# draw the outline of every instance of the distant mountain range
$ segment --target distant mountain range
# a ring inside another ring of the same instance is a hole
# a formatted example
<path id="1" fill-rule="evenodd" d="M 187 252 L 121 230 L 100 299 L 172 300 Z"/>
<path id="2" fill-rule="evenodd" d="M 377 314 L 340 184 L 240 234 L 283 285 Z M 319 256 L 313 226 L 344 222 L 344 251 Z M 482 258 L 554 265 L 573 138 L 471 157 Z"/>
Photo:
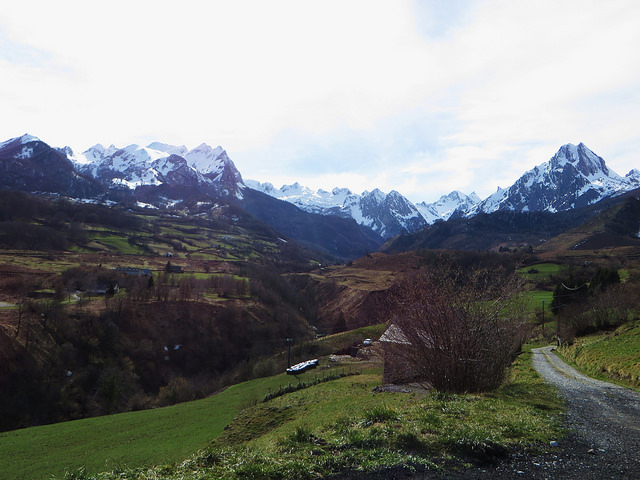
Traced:
<path id="1" fill-rule="evenodd" d="M 351 219 L 308 213 L 290 204 L 246 187 L 238 170 L 221 147 L 212 148 L 204 144 L 192 150 L 154 142 L 146 147 L 131 145 L 125 148 L 95 146 L 82 153 L 74 152 L 70 147 L 54 148 L 29 134 L 0 143 L 0 188 L 11 189 L 35 193 L 65 196 L 89 202 L 122 203 L 140 208 L 167 209 L 174 213 L 204 214 L 214 211 L 223 203 L 240 207 L 259 220 L 280 232 L 282 236 L 305 246 L 314 248 L 339 259 L 356 258 L 377 249 L 383 241 L 378 234 Z"/>
<path id="2" fill-rule="evenodd" d="M 421 229 L 428 223 L 417 207 L 395 190 L 387 194 L 377 189 L 370 192 L 366 191 L 361 194 L 356 194 L 345 188 L 335 188 L 330 192 L 323 190 L 313 191 L 307 187 L 302 186 L 298 183 L 283 186 L 278 190 L 271 184 L 247 180 L 246 185 L 255 190 L 260 191 L 275 198 L 290 202 L 305 211 L 323 215 L 332 215 L 344 218 L 352 218 L 361 225 L 368 227 L 375 232 L 382 238 L 391 238 L 403 232 L 412 232 Z"/>
<path id="3" fill-rule="evenodd" d="M 328 215 L 335 215 L 354 218 L 357 222 L 374 230 L 386 240 L 401 233 L 412 233 L 438 221 L 453 218 L 471 217 L 479 213 L 490 213 L 498 211 L 535 212 L 561 212 L 594 204 L 602 200 L 640 187 L 640 171 L 634 169 L 623 178 L 607 167 L 604 160 L 581 143 L 577 146 L 570 144 L 564 145 L 550 160 L 525 173 L 509 188 L 501 189 L 483 200 L 474 193 L 467 195 L 456 190 L 432 203 L 421 202 L 414 205 L 396 191 L 386 194 L 378 190 L 356 194 L 347 189 L 319 190 L 315 192 L 297 183 L 276 189 L 272 184 L 248 180 L 246 184 L 269 195 L 292 203 L 306 211 Z"/>
<path id="4" fill-rule="evenodd" d="M 202 208 L 220 201 L 235 203 L 259 219 L 298 241 L 317 246 L 337 256 L 349 257 L 375 249 L 384 241 L 402 234 L 417 232 L 439 221 L 462 219 L 495 212 L 561 212 L 588 206 L 640 187 L 640 171 L 634 169 L 623 177 L 610 170 L 603 159 L 583 145 L 563 145 L 550 160 L 524 173 L 510 188 L 500 189 L 485 199 L 455 191 L 432 203 L 412 203 L 395 190 L 387 194 L 377 189 L 358 194 L 343 188 L 314 191 L 297 183 L 276 188 L 272 184 L 243 179 L 224 149 L 203 144 L 193 149 L 156 142 L 147 146 L 131 145 L 124 148 L 96 145 L 83 152 L 75 152 L 70 147 L 53 148 L 30 134 L 0 142 L 0 188 L 9 188 L 32 192 L 49 193 L 94 201 L 135 201 L 140 207 L 155 208 Z"/>

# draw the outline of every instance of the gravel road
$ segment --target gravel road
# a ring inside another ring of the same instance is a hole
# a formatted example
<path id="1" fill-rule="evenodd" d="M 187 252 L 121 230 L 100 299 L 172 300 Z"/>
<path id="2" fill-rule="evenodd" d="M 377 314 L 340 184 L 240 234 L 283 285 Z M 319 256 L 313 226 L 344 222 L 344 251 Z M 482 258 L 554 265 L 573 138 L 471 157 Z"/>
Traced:
<path id="1" fill-rule="evenodd" d="M 545 347 L 534 350 L 533 364 L 537 371 L 549 382 L 556 386 L 567 403 L 568 410 L 565 424 L 573 431 L 571 435 L 560 442 L 558 454 L 546 456 L 540 459 L 530 459 L 534 463 L 527 470 L 532 473 L 531 478 L 602 479 L 640 479 L 640 394 L 631 390 L 587 377 L 561 361 L 553 352 L 553 347 Z"/>
<path id="2" fill-rule="evenodd" d="M 341 480 L 353 480 L 412 479 L 416 480 L 437 479 L 473 480 L 478 479 L 565 479 L 596 480 L 605 479 L 640 479 L 640 394 L 628 389 L 586 377 L 560 360 L 553 352 L 554 347 L 544 347 L 534 350 L 533 364 L 536 369 L 547 381 L 556 386 L 567 403 L 567 414 L 564 422 L 571 432 L 568 437 L 558 440 L 558 445 L 545 455 L 533 456 L 522 452 L 513 454 L 492 466 L 473 468 L 462 471 L 439 473 L 424 471 L 412 471 L 400 468 L 360 476 L 354 475 L 336 476 Z"/>
<path id="3" fill-rule="evenodd" d="M 558 388 L 560 395 L 567 401 L 567 414 L 564 420 L 571 433 L 568 437 L 558 440 L 557 451 L 541 456 L 517 455 L 493 468 L 478 472 L 469 471 L 466 476 L 459 478 L 534 479 L 640 479 L 640 394 L 631 390 L 587 377 L 565 363 L 553 353 L 554 347 L 542 347 L 534 350 L 533 365 L 543 378 Z"/>

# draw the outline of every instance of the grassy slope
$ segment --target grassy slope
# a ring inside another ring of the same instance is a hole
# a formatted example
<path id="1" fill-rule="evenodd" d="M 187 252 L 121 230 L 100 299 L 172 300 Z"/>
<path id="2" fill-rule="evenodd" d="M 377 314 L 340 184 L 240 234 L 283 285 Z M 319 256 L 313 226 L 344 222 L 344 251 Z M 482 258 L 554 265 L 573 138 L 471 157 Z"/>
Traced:
<path id="1" fill-rule="evenodd" d="M 276 376 L 252 381 L 233 386 L 218 394 L 208 398 L 164 408 L 94 418 L 0 433 L 0 476 L 3 480 L 48 478 L 53 474 L 60 476 L 67 470 L 72 471 L 84 465 L 89 473 L 110 470 L 119 466 L 138 466 L 177 461 L 185 458 L 197 450 L 206 447 L 242 409 L 262 400 L 264 395 L 297 380 L 283 374 Z M 303 381 L 314 376 L 316 371 L 299 376 Z"/>
<path id="2" fill-rule="evenodd" d="M 303 478 L 311 472 L 327 473 L 347 468 L 375 469 L 387 465 L 414 462 L 431 464 L 432 459 L 453 454 L 468 454 L 478 446 L 493 442 L 504 445 L 542 445 L 559 435 L 556 419 L 561 404 L 554 391 L 533 372 L 529 353 L 518 358 L 509 381 L 498 391 L 483 395 L 450 395 L 391 393 L 373 394 L 372 389 L 381 383 L 381 367 L 370 368 L 361 374 L 321 384 L 262 403 L 254 404 L 269 390 L 296 380 L 283 375 L 247 382 L 206 399 L 161 409 L 118 415 L 10 432 L 0 435 L 0 449 L 3 453 L 0 476 L 6 480 L 48 478 L 53 474 L 61 478 L 64 471 L 75 471 L 83 464 L 88 472 L 113 471 L 99 476 L 105 479 L 135 479 L 220 478 L 285 478 Z M 219 438 L 213 451 L 206 447 L 215 437 Z M 307 373 L 309 379 L 322 373 L 318 370 Z M 197 450 L 201 451 L 187 461 L 179 462 Z M 91 475 L 76 478 L 98 478 Z"/>
<path id="3" fill-rule="evenodd" d="M 539 447 L 560 436 L 557 419 L 561 404 L 553 389 L 541 380 L 532 369 L 530 352 L 519 357 L 512 370 L 511 378 L 497 392 L 481 395 L 446 395 L 440 394 L 372 393 L 372 388 L 380 384 L 380 370 L 368 370 L 359 375 L 321 384 L 244 410 L 219 438 L 213 448 L 203 450 L 181 464 L 167 464 L 149 469 L 121 470 L 102 475 L 101 479 L 139 479 L 264 478 L 293 479 L 312 478 L 350 469 L 371 470 L 398 464 L 425 464 L 435 468 L 453 454 L 464 462 L 488 445 L 496 444 L 508 446 Z"/>
<path id="4" fill-rule="evenodd" d="M 596 378 L 608 381 L 614 381 L 623 385 L 640 389 L 640 320 L 621 326 L 613 332 L 601 333 L 577 339 L 572 346 L 561 347 L 560 352 L 562 356 L 585 373 Z"/>
<path id="5" fill-rule="evenodd" d="M 263 399 L 265 395 L 291 383 L 296 384 L 296 378 L 282 374 L 272 377 L 259 379 L 233 386 L 209 398 L 158 409 L 93 418 L 8 432 L 0 433 L 0 478 L 4 480 L 17 479 L 40 479 L 74 470 L 84 465 L 90 473 L 112 469 L 117 466 L 138 466 L 177 461 L 208 445 L 241 410 Z M 319 354 L 341 350 L 368 337 L 377 339 L 384 329 L 384 325 L 377 325 L 330 336 L 317 340 Z M 320 374 L 319 369 L 299 376 L 300 380 L 306 382 Z"/>

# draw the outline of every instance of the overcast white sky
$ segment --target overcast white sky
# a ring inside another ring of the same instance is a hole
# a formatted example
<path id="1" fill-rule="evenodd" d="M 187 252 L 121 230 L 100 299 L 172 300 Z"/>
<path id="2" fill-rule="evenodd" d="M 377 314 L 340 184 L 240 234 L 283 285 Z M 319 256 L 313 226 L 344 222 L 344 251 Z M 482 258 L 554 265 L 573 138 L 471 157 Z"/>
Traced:
<path id="1" fill-rule="evenodd" d="M 432 201 L 455 189 L 485 197 L 499 186 L 508 187 L 525 171 L 548 160 L 562 144 L 584 142 L 622 176 L 640 163 L 640 2 L 633 0 L 430 0 L 216 1 L 112 0 L 108 2 L 23 0 L 0 3 L 0 142 L 27 132 L 58 148 L 68 144 L 80 152 L 97 143 L 122 147 L 156 141 L 193 147 L 203 142 L 225 148 L 245 179 L 269 181 L 277 187 L 297 181 L 312 188 L 347 187 L 358 193 L 378 187 L 385 192 L 395 189 L 413 201 Z"/>

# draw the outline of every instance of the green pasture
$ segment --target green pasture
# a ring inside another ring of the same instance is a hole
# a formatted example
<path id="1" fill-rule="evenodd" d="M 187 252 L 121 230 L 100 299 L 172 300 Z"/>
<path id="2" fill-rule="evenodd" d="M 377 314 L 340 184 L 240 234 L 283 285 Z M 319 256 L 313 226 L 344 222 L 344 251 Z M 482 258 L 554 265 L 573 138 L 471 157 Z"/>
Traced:
<path id="1" fill-rule="evenodd" d="M 544 290 L 531 290 L 526 292 L 523 298 L 528 304 L 529 309 L 534 312 L 542 311 L 542 306 L 544 301 L 545 315 L 551 315 L 550 308 L 551 303 L 553 299 L 553 292 Z"/>
<path id="2" fill-rule="evenodd" d="M 101 472 L 123 467 L 137 467 L 178 461 L 205 447 L 222 433 L 223 429 L 242 410 L 262 400 L 266 394 L 289 384 L 298 382 L 297 378 L 282 374 L 277 376 L 254 380 L 233 386 L 213 396 L 204 399 L 168 407 L 93 418 L 0 433 L 0 477 L 4 480 L 42 480 L 55 475 L 61 478 L 65 471 L 73 471 L 84 466 L 88 472 Z M 320 372 L 316 370 L 297 376 L 302 381 L 308 381 Z"/>
<path id="3" fill-rule="evenodd" d="M 239 478 L 295 480 L 317 478 L 349 470 L 364 472 L 400 464 L 423 464 L 438 470 L 437 462 L 447 461 L 450 465 L 464 465 L 464 460 L 454 460 L 486 445 L 496 445 L 537 450 L 547 448 L 549 442 L 562 437 L 559 421 L 562 403 L 553 389 L 536 374 L 531 365 L 531 352 L 526 352 L 518 357 L 505 384 L 493 393 L 470 395 L 458 395 L 424 391 L 412 393 L 372 392 L 381 382 L 381 369 L 366 369 L 359 375 L 345 377 L 249 406 L 238 413 L 212 445 L 181 461 L 167 461 L 155 467 L 118 468 L 99 476 L 101 480 L 156 480 L 160 478 L 168 480 L 225 479 Z"/>
<path id="4" fill-rule="evenodd" d="M 549 280 L 552 275 L 557 275 L 561 272 L 562 266 L 554 263 L 542 263 L 520 268 L 518 271 L 519 274 L 528 280 L 533 281 L 542 281 Z"/>
<path id="5" fill-rule="evenodd" d="M 130 244 L 127 237 L 123 235 L 103 233 L 105 234 L 92 233 L 90 237 L 92 241 L 105 246 L 110 249 L 124 255 L 141 255 L 147 253 L 147 252 L 137 245 Z"/>

